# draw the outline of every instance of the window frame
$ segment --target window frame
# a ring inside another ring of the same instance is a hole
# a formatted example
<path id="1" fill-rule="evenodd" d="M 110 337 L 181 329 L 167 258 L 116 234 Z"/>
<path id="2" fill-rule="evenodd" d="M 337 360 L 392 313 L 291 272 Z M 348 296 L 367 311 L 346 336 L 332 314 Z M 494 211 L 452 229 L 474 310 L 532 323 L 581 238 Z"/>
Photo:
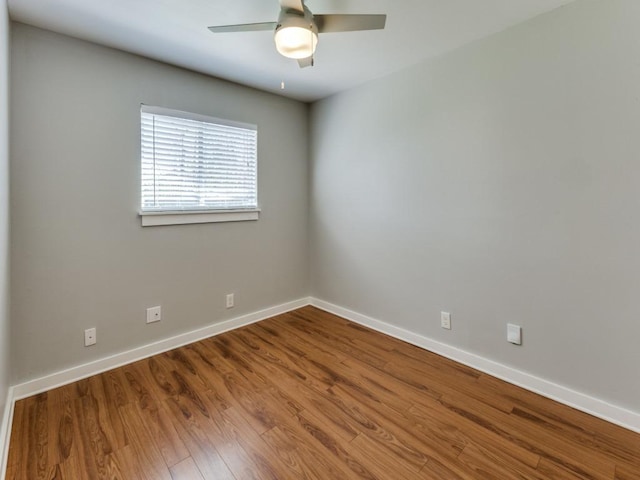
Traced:
<path id="1" fill-rule="evenodd" d="M 138 213 L 141 218 L 141 226 L 179 225 L 205 223 L 252 221 L 258 220 L 261 210 L 258 203 L 258 173 L 257 156 L 258 152 L 257 137 L 257 125 L 219 118 L 206 115 L 162 107 L 141 104 L 139 112 L 139 153 L 138 158 L 140 170 L 139 184 L 140 192 Z M 256 201 L 256 207 L 244 208 L 188 208 L 143 210 L 142 205 L 143 188 L 142 183 L 142 169 L 143 165 L 142 150 L 142 113 L 154 114 L 227 126 L 248 129 L 256 131 L 256 183 L 255 187 Z"/>

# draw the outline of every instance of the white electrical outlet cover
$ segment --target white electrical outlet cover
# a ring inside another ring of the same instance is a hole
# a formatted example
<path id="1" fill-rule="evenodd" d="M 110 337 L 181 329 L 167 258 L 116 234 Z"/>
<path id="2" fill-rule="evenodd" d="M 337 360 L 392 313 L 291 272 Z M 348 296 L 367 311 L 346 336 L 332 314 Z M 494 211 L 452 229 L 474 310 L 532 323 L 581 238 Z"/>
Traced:
<path id="1" fill-rule="evenodd" d="M 445 329 L 451 329 L 451 314 L 447 312 L 441 312 L 441 327 Z"/>
<path id="2" fill-rule="evenodd" d="M 160 321 L 162 318 L 161 306 L 157 306 L 153 307 L 147 308 L 146 313 L 146 323 L 151 323 Z"/>
<path id="3" fill-rule="evenodd" d="M 90 346 L 95 345 L 97 341 L 96 336 L 96 328 L 85 329 L 85 345 L 86 347 Z"/>
<path id="4" fill-rule="evenodd" d="M 507 340 L 511 343 L 517 345 L 522 345 L 522 330 L 520 326 L 511 324 L 507 324 Z"/>

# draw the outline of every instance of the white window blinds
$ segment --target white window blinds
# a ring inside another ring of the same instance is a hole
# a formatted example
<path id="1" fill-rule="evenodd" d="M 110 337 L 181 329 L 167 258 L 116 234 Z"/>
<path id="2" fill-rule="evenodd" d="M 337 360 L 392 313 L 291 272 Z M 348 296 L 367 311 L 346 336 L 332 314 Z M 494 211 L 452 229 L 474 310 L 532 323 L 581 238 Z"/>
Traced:
<path id="1" fill-rule="evenodd" d="M 183 112 L 143 105 L 141 111 L 141 212 L 181 211 L 186 210 L 229 210 L 257 208 L 257 129 L 255 125 L 244 124 Z"/>

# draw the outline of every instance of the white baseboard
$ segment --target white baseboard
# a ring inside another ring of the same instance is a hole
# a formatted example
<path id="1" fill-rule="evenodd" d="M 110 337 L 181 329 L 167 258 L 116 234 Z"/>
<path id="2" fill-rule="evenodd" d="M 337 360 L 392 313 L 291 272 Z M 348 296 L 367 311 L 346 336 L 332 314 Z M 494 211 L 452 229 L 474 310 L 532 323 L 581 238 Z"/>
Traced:
<path id="1" fill-rule="evenodd" d="M 4 480 L 5 478 L 7 466 L 9 445 L 11 433 L 13 417 L 13 413 L 15 402 L 13 392 L 13 387 L 9 387 L 7 394 L 7 397 L 1 423 L 0 424 L 0 480 Z"/>
<path id="2" fill-rule="evenodd" d="M 310 304 L 310 298 L 305 298 L 265 309 L 228 320 L 140 347 L 77 366 L 13 386 L 13 399 L 18 400 L 64 385 L 164 352 L 216 335 L 273 317 Z"/>
<path id="3" fill-rule="evenodd" d="M 417 346 L 478 370 L 523 388 L 630 430 L 640 433 L 640 414 L 560 385 L 452 346 L 434 340 L 407 330 L 318 299 L 312 298 L 311 305 L 354 322 Z"/>

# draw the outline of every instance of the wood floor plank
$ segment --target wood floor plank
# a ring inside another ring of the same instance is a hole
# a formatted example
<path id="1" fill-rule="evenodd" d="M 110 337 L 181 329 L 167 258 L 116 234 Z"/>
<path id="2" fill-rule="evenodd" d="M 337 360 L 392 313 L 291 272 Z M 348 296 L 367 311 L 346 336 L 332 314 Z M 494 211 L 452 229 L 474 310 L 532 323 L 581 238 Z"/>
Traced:
<path id="1" fill-rule="evenodd" d="M 563 465 L 558 464 L 547 458 L 542 458 L 536 470 L 546 479 L 563 480 L 590 480 L 594 478 L 588 474 L 574 472 L 568 469 Z"/>
<path id="2" fill-rule="evenodd" d="M 341 353 L 347 357 L 356 358 L 372 366 L 380 367 L 388 361 L 380 356 L 377 351 L 372 351 L 353 344 L 347 341 L 342 337 L 334 333 L 329 329 L 325 328 L 320 324 L 311 319 L 293 312 L 291 315 L 295 322 L 289 321 L 289 325 L 300 332 L 305 334 L 307 339 L 313 339 L 313 342 L 317 341 L 322 343 L 330 351 L 334 350 Z"/>
<path id="3" fill-rule="evenodd" d="M 198 409 L 194 409 L 180 397 L 167 399 L 165 402 L 167 410 L 172 413 L 172 420 L 177 431 L 202 475 L 207 479 L 212 478 L 224 480 L 234 480 L 236 479 L 218 451 L 227 452 L 226 447 L 220 443 L 216 444 L 209 441 L 212 434 L 206 417 L 201 415 Z"/>
<path id="4" fill-rule="evenodd" d="M 26 443 L 29 436 L 29 428 L 27 418 L 27 404 L 26 400 L 22 400 L 15 403 L 11 433 L 11 442 L 8 454 L 6 476 L 10 480 L 21 478 L 20 475 L 24 476 L 24 466 L 29 460 L 28 450 L 26 447 Z"/>
<path id="5" fill-rule="evenodd" d="M 362 424 L 362 432 L 393 452 L 395 456 L 402 458 L 406 464 L 411 465 L 419 472 L 431 458 L 436 458 L 451 461 L 456 459 L 464 445 L 460 443 L 458 438 L 445 439 L 443 435 L 436 437 L 424 434 L 422 430 L 414 428 L 412 419 L 381 403 L 358 401 L 354 392 L 350 392 L 338 384 L 329 391 L 344 400 L 348 406 L 362 414 L 364 418 L 370 419 L 367 423 Z"/>
<path id="6" fill-rule="evenodd" d="M 127 480 L 147 480 L 147 477 L 142 469 L 143 467 L 141 462 L 139 462 L 132 445 L 128 445 L 116 451 L 113 455 L 119 464 L 124 476 Z M 76 473 L 71 474 L 66 474 L 62 477 L 66 479 L 84 478 Z"/>
<path id="7" fill-rule="evenodd" d="M 269 384 L 268 379 L 260 375 L 255 369 L 253 364 L 247 360 L 242 353 L 244 349 L 236 346 L 230 334 L 222 336 L 213 337 L 203 341 L 210 349 L 211 354 L 217 358 L 219 364 L 225 366 L 229 363 L 230 371 L 226 374 L 233 373 L 238 373 L 247 379 L 252 385 L 253 389 L 258 390 L 268 388 Z"/>
<path id="8" fill-rule="evenodd" d="M 145 377 L 152 379 L 149 383 L 157 398 L 165 399 L 177 395 L 180 387 L 173 375 L 171 370 L 166 361 L 163 353 L 141 361 L 138 366 Z"/>
<path id="9" fill-rule="evenodd" d="M 304 385 L 314 391 L 324 391 L 335 382 L 327 378 L 327 374 L 311 364 L 306 357 L 292 357 L 287 355 L 286 347 L 279 348 L 276 342 L 267 352 L 265 348 L 253 348 L 245 351 L 241 346 L 236 346 L 242 353 L 245 358 L 251 359 L 254 370 L 264 378 L 268 378 L 271 385 L 279 387 L 285 390 L 291 388 L 296 389 L 296 384 Z M 241 333 L 253 334 L 252 329 Z M 259 344 L 265 340 L 258 340 Z"/>
<path id="10" fill-rule="evenodd" d="M 205 480 L 197 466 L 192 458 L 188 457 L 172 467 L 170 469 L 172 480 Z"/>
<path id="11" fill-rule="evenodd" d="M 252 326 L 234 333 L 246 348 L 244 352 L 258 359 L 261 365 L 268 364 L 275 375 L 286 375 L 306 382 L 315 388 L 324 390 L 333 384 L 333 379 L 322 369 L 315 367 L 314 361 L 322 361 L 326 364 L 331 364 L 333 358 L 322 358 L 322 352 L 310 352 L 313 356 L 313 360 L 307 355 L 298 356 L 290 354 L 286 345 L 281 344 L 278 339 L 265 338 L 256 327 Z M 270 381 L 275 377 L 270 376 Z"/>
<path id="12" fill-rule="evenodd" d="M 437 479 L 458 480 L 479 480 L 478 473 L 470 469 L 464 465 L 456 462 L 441 463 L 436 459 L 431 459 L 423 468 L 422 473 L 427 476 L 427 478 Z"/>
<path id="13" fill-rule="evenodd" d="M 175 417 L 181 422 L 181 435 L 185 435 L 185 440 L 199 468 L 206 478 L 227 478 L 272 479 L 277 477 L 270 467 L 262 468 L 264 460 L 264 452 L 247 450 L 239 438 L 239 431 L 237 416 L 235 422 L 231 421 L 229 414 L 237 407 L 231 407 L 220 412 L 213 412 L 206 416 L 199 410 L 186 403 L 182 398 L 168 400 L 171 409 L 176 413 Z M 217 472 L 224 469 L 224 476 Z"/>
<path id="14" fill-rule="evenodd" d="M 632 464 L 618 464 L 616 467 L 615 476 L 615 480 L 634 480 L 640 479 L 640 464 L 630 465 Z"/>
<path id="15" fill-rule="evenodd" d="M 128 394 L 128 391 L 126 387 L 127 381 L 123 371 L 123 369 L 114 369 L 96 377 L 102 380 L 104 393 L 107 401 L 116 407 L 120 407 L 132 401 Z"/>
<path id="16" fill-rule="evenodd" d="M 246 421 L 247 416 L 243 410 L 234 407 L 220 412 L 214 417 L 216 421 L 220 421 L 221 430 L 227 441 L 236 442 L 246 453 L 255 467 L 254 474 L 259 478 L 281 480 L 300 478 L 294 468 L 281 461 L 275 446 L 266 442 L 264 438 L 255 431 L 250 423 Z M 236 475 L 239 479 L 244 477 Z"/>
<path id="17" fill-rule="evenodd" d="M 70 456 L 72 452 L 74 437 L 74 422 L 78 420 L 73 413 L 73 390 L 67 386 L 63 386 L 52 390 L 48 392 L 49 412 L 50 410 L 49 420 L 48 445 L 49 443 L 48 459 L 49 465 L 58 464 L 67 460 Z"/>
<path id="18" fill-rule="evenodd" d="M 322 447 L 330 455 L 341 462 L 359 478 L 370 480 L 377 479 L 376 475 L 372 473 L 366 462 L 362 463 L 350 453 L 351 449 L 351 442 L 346 442 L 340 438 L 326 421 L 321 417 L 309 416 L 309 411 L 304 411 L 295 416 L 301 428 L 305 430 L 316 443 L 310 446 Z"/>
<path id="19" fill-rule="evenodd" d="M 302 428 L 296 417 L 286 424 L 281 425 L 263 434 L 268 444 L 272 446 L 285 464 L 289 465 L 291 469 L 299 473 L 300 478 L 311 478 L 320 480 L 329 479 L 343 479 L 358 478 L 345 465 L 341 464 L 337 458 L 330 455 L 323 455 L 321 451 L 313 445 L 310 438 L 311 434 Z"/>
<path id="20" fill-rule="evenodd" d="M 406 411 L 415 404 L 415 402 L 423 398 L 424 393 L 417 390 L 412 387 L 392 377 L 377 369 L 372 369 L 356 360 L 351 360 L 347 359 L 341 363 L 343 376 L 348 377 L 351 381 L 359 384 L 376 398 L 390 407 L 402 412 Z M 440 398 L 439 394 L 433 398 Z"/>
<path id="21" fill-rule="evenodd" d="M 144 408 L 137 403 L 136 406 L 139 415 L 144 421 L 161 454 L 164 459 L 167 466 L 171 467 L 176 464 L 189 457 L 190 453 L 179 436 L 171 420 L 171 415 L 167 412 L 165 403 L 161 401 L 151 404 L 147 404 Z"/>
<path id="22" fill-rule="evenodd" d="M 105 430 L 108 428 L 105 424 L 101 406 L 97 399 L 91 393 L 75 400 L 75 406 L 79 413 L 79 430 L 83 444 L 90 452 L 96 466 L 101 471 L 104 467 L 104 461 L 105 457 L 114 451 L 114 446 L 111 441 Z"/>
<path id="23" fill-rule="evenodd" d="M 333 431 L 341 438 L 349 442 L 361 432 L 358 427 L 358 423 L 354 418 L 355 414 L 347 410 L 344 405 L 337 401 L 328 394 L 326 390 L 320 389 L 315 389 L 314 385 L 288 376 L 279 376 L 273 381 L 281 391 L 285 391 L 295 398 L 298 405 L 297 409 L 303 408 L 305 416 L 309 417 L 322 418 L 324 423 L 328 423 Z M 265 368 L 264 364 L 255 368 Z"/>
<path id="24" fill-rule="evenodd" d="M 486 428 L 533 452 L 558 464 L 570 471 L 589 478 L 610 479 L 614 476 L 615 462 L 604 455 L 591 452 L 577 444 L 567 442 L 562 438 L 549 431 L 515 417 L 479 403 L 471 405 L 467 402 L 461 402 L 459 398 L 449 398 L 441 399 L 442 404 L 447 408 L 469 419 L 476 419 Z"/>
<path id="25" fill-rule="evenodd" d="M 74 399 L 71 405 L 72 418 L 75 420 L 71 423 L 72 430 L 70 444 L 70 456 L 58 465 L 64 466 L 74 472 L 78 472 L 87 477 L 94 478 L 98 478 L 98 472 L 96 464 L 100 463 L 108 452 L 102 452 L 96 453 L 96 448 L 99 444 L 92 444 L 89 439 L 93 440 L 93 435 L 96 431 L 91 432 L 87 429 L 92 427 L 96 424 L 84 426 L 87 422 L 85 410 L 83 407 L 83 400 L 87 395 L 76 395 L 77 389 L 71 394 Z M 83 382 L 83 386 L 88 386 L 88 382 Z M 63 474 L 65 470 L 63 467 Z"/>
<path id="26" fill-rule="evenodd" d="M 525 422 L 536 425 L 540 428 L 553 433 L 557 437 L 575 444 L 588 451 L 592 451 L 596 455 L 605 454 L 618 464 L 634 463 L 640 455 L 640 441 L 631 437 L 628 442 L 628 432 L 621 428 L 616 426 L 615 433 L 603 432 L 599 434 L 584 427 L 579 426 L 583 423 L 573 420 L 587 414 L 577 415 L 573 408 L 566 412 L 566 416 L 538 408 L 518 405 L 512 411 L 513 416 L 521 418 Z M 586 423 L 592 423 L 590 417 Z"/>
<path id="27" fill-rule="evenodd" d="M 389 362 L 380 366 L 379 369 L 392 378 L 419 391 L 424 397 L 439 398 L 442 396 L 442 390 L 444 386 L 427 380 L 422 372 L 409 368 L 404 368 L 404 366 L 396 363 Z"/>
<path id="28" fill-rule="evenodd" d="M 546 477 L 539 473 L 536 469 L 521 462 L 514 461 L 508 452 L 486 448 L 482 444 L 468 443 L 460 454 L 457 459 L 457 463 L 463 465 L 483 478 L 493 478 L 509 480 L 516 480 L 524 478 L 531 480 L 545 480 Z"/>
<path id="29" fill-rule="evenodd" d="M 144 371 L 139 368 L 139 362 L 138 362 L 122 367 L 122 371 L 126 380 L 125 389 L 129 397 L 139 404 L 142 408 L 155 403 L 160 399 L 155 394 L 151 384 L 152 383 Z"/>
<path id="30" fill-rule="evenodd" d="M 121 419 L 118 413 L 118 405 L 106 394 L 104 381 L 110 376 L 106 374 L 89 378 L 89 394 L 84 398 L 92 398 L 95 403 L 95 408 L 98 416 L 97 420 L 101 429 L 104 433 L 113 451 L 128 445 L 128 439 Z"/>
<path id="31" fill-rule="evenodd" d="M 327 467 L 324 472 L 325 476 L 319 475 L 316 469 L 316 465 L 310 461 L 303 452 L 304 451 L 295 444 L 282 431 L 281 427 L 274 427 L 274 428 L 262 434 L 262 436 L 274 449 L 282 462 L 296 475 L 300 478 L 314 479 L 331 478 L 336 478 L 335 475 L 330 473 Z"/>
<path id="32" fill-rule="evenodd" d="M 385 447 L 365 434 L 361 434 L 349 444 L 349 452 L 362 464 L 366 465 L 369 470 L 378 478 L 382 479 L 389 478 L 392 474 L 394 478 L 411 479 L 430 478 L 424 475 L 422 468 L 417 471 L 406 464 L 403 459 L 392 454 Z"/>
<path id="33" fill-rule="evenodd" d="M 301 356 L 307 355 L 311 352 L 317 351 L 333 359 L 337 360 L 337 364 L 349 356 L 335 349 L 320 340 L 315 338 L 296 328 L 292 323 L 296 323 L 292 313 L 291 313 L 275 317 L 269 321 L 268 325 L 263 322 L 257 325 L 260 328 L 270 331 L 272 335 L 280 336 L 286 344 L 294 351 L 302 352 Z"/>
<path id="34" fill-rule="evenodd" d="M 487 449 L 494 452 L 508 452 L 512 460 L 535 468 L 540 460 L 540 456 L 533 452 L 488 429 L 471 419 L 458 416 L 436 401 L 429 407 L 423 404 L 412 407 L 408 413 L 413 422 L 414 426 L 425 434 L 437 439 L 444 432 L 448 432 L 458 443 L 453 445 L 465 445 L 472 443 L 483 445 Z"/>
<path id="35" fill-rule="evenodd" d="M 485 374 L 478 383 L 489 388 L 494 395 L 503 397 L 514 403 L 515 407 L 514 414 L 536 416 L 538 422 L 545 423 L 545 428 L 551 428 L 557 431 L 562 431 L 568 440 L 590 445 L 597 450 L 605 451 L 613 457 L 623 461 L 634 462 L 640 455 L 640 444 L 635 433 L 613 424 L 600 422 L 589 414 L 565 406 L 546 398 L 541 397 L 514 385 L 508 384 Z M 590 427 L 597 425 L 597 431 Z"/>
<path id="36" fill-rule="evenodd" d="M 132 404 L 128 404 L 120 407 L 119 411 L 128 436 L 133 453 L 143 475 L 149 480 L 170 480 L 171 477 L 167 466 L 157 446 L 154 438 L 148 430 L 140 414 L 139 406 Z"/>
<path id="37" fill-rule="evenodd" d="M 202 342 L 184 347 L 184 353 L 198 371 L 200 376 L 204 378 L 209 387 L 207 393 L 210 398 L 215 404 L 217 409 L 224 409 L 228 408 L 234 404 L 234 400 L 225 383 L 224 374 L 232 373 L 231 370 L 224 369 L 219 369 L 220 363 L 215 361 L 205 348 Z"/>
<path id="38" fill-rule="evenodd" d="M 28 466 L 28 477 L 31 479 L 45 479 L 49 476 L 48 449 L 48 395 L 44 393 L 36 396 L 29 406 L 29 431 L 28 451 L 36 454 L 33 455 L 34 461 L 30 462 Z"/>
<path id="39" fill-rule="evenodd" d="M 595 418 L 426 351 L 309 306 L 152 357 L 16 402 L 6 472 L 7 480 L 69 480 L 118 479 L 137 480 L 187 479 L 245 480 L 350 479 L 537 480 L 640 480 L 640 435 Z"/>
<path id="40" fill-rule="evenodd" d="M 501 411 L 509 413 L 513 407 L 513 403 L 492 395 L 488 395 L 475 384 L 477 379 L 443 374 L 435 369 L 428 366 L 420 366 L 416 360 L 405 358 L 405 361 L 392 361 L 381 367 L 384 372 L 416 388 L 436 394 L 440 397 L 444 395 L 464 395 L 474 401 L 482 402 Z"/>

